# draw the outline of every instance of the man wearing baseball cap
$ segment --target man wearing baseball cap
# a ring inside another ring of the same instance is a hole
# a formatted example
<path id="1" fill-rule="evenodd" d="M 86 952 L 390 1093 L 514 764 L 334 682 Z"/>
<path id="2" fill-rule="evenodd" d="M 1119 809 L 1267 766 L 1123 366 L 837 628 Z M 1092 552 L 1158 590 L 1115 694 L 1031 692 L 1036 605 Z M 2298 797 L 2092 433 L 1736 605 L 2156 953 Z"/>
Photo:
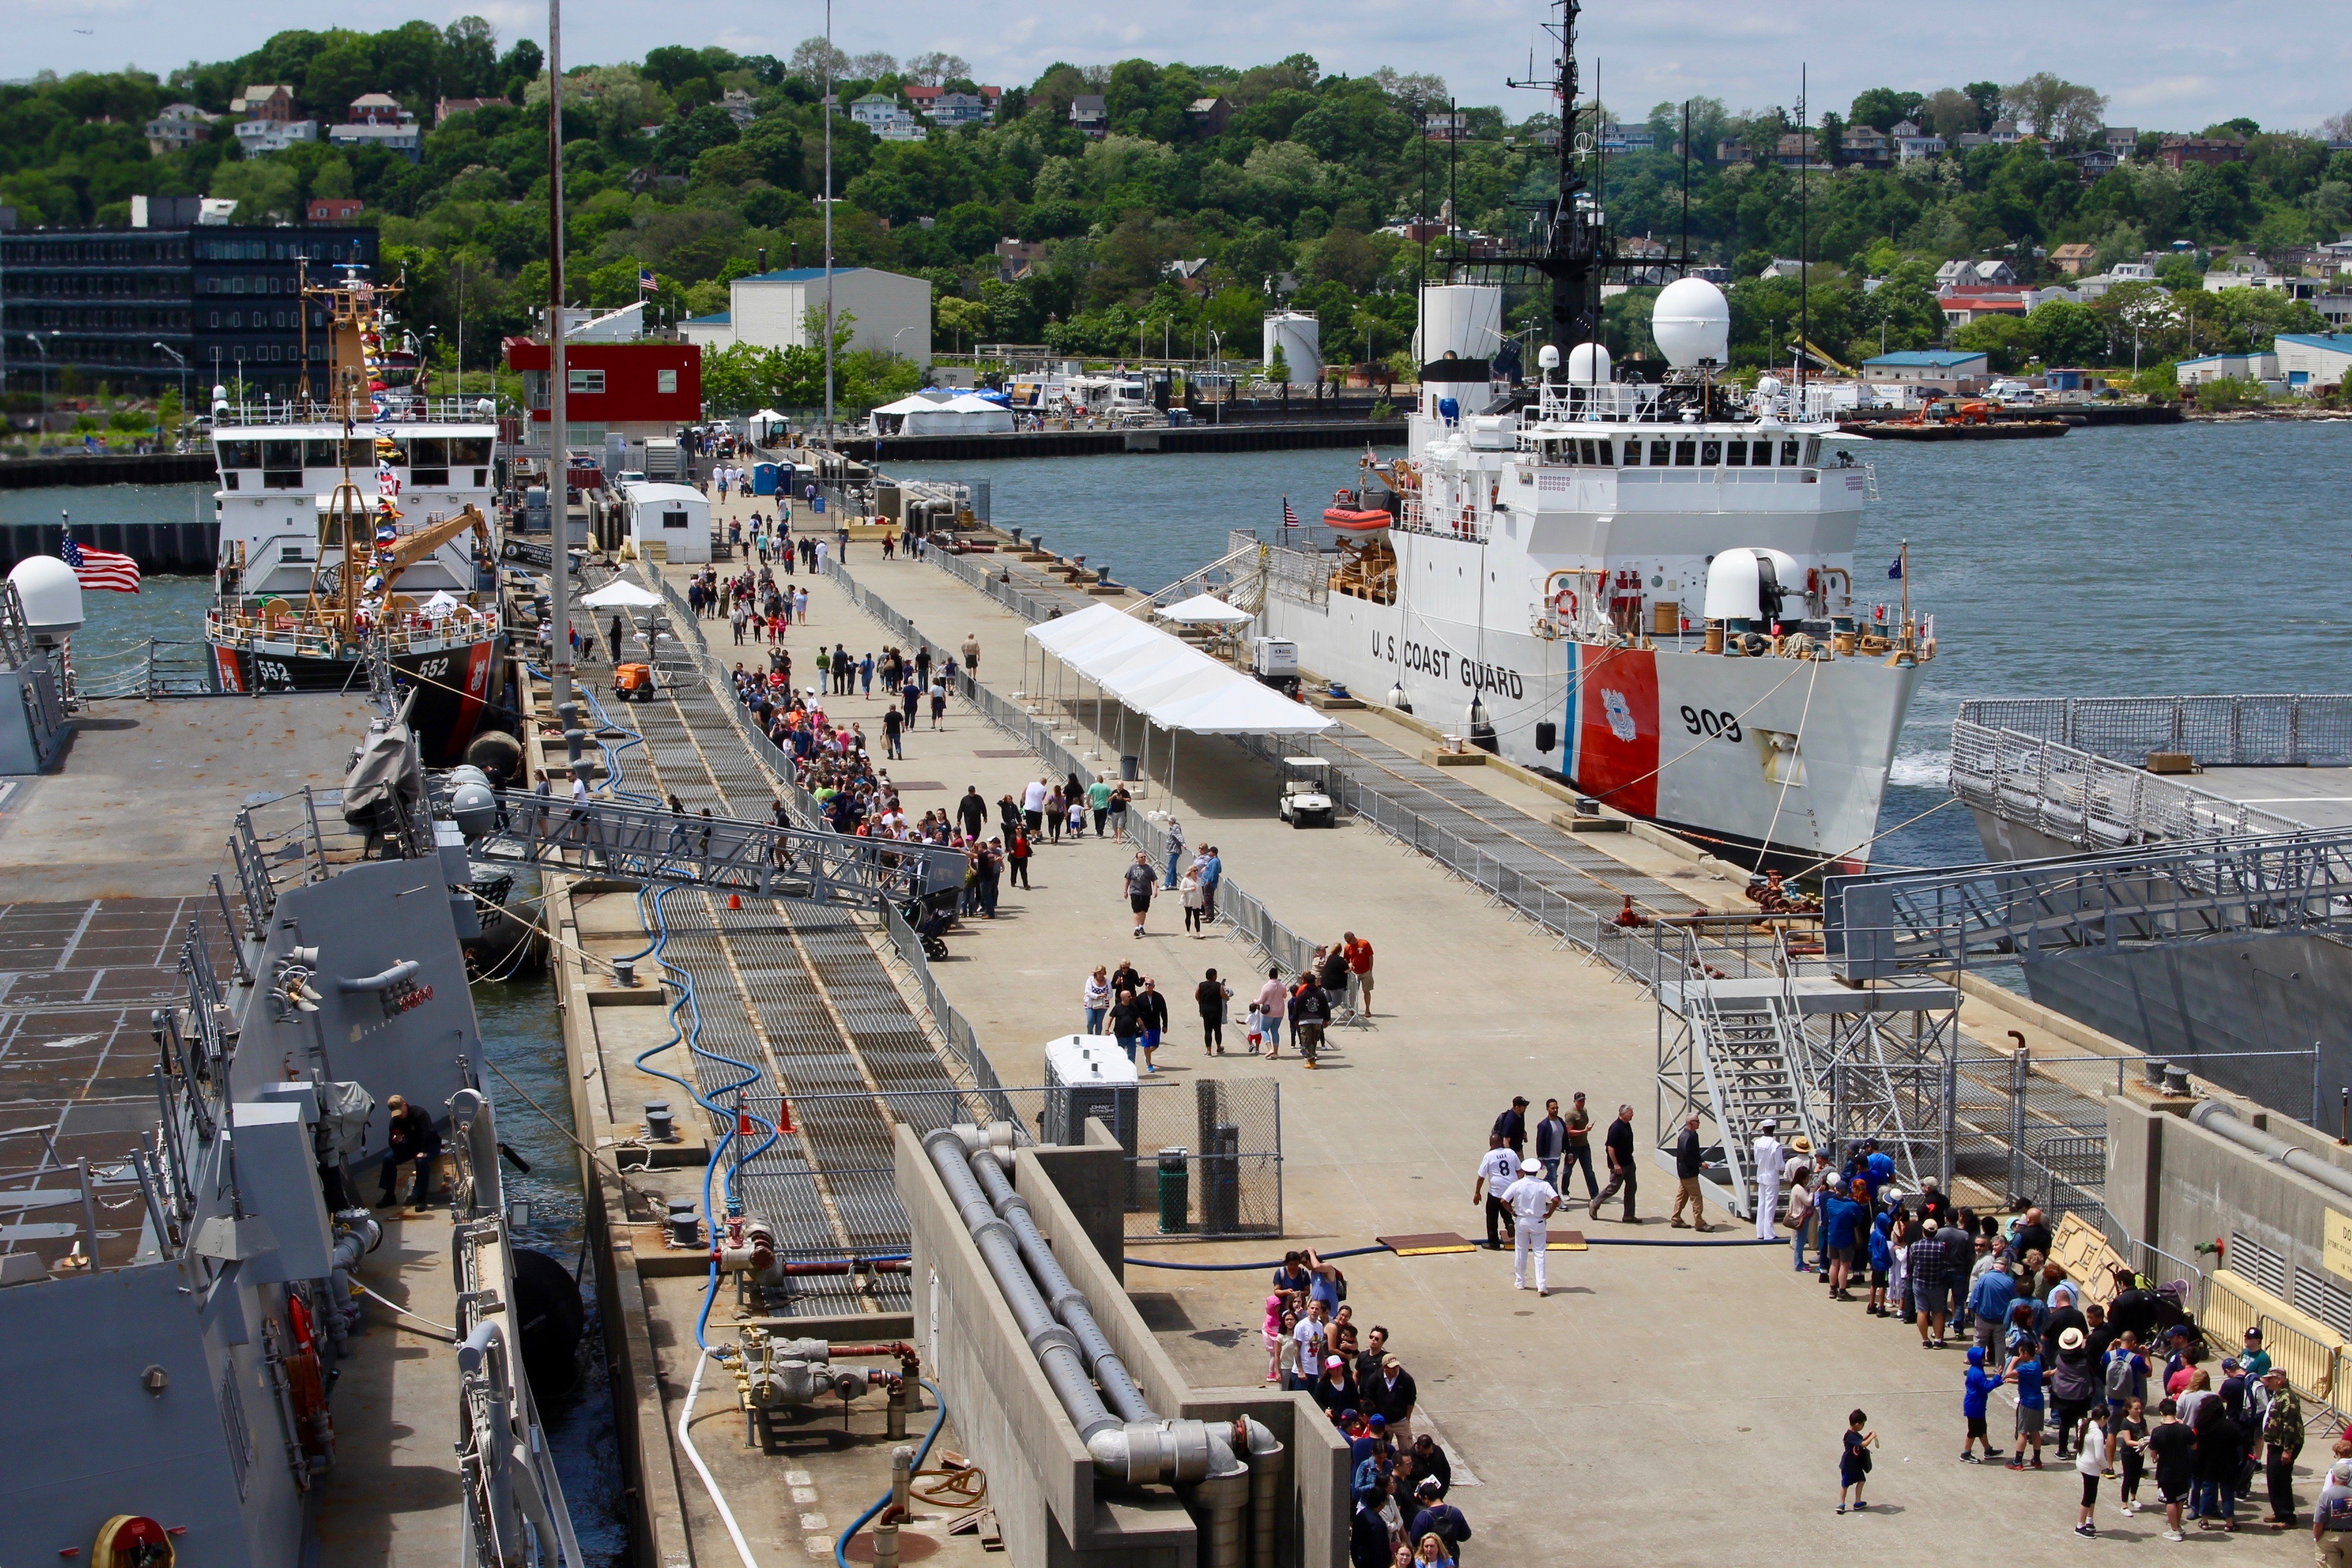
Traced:
<path id="1" fill-rule="evenodd" d="M 1515 1217 L 1514 1288 L 1527 1289 L 1528 1263 L 1532 1252 L 1536 1289 L 1540 1299 L 1547 1295 L 1546 1270 L 1549 1217 L 1561 1205 L 1559 1192 L 1543 1178 L 1541 1163 L 1531 1156 L 1520 1161 L 1520 1176 L 1501 1195 Z"/>

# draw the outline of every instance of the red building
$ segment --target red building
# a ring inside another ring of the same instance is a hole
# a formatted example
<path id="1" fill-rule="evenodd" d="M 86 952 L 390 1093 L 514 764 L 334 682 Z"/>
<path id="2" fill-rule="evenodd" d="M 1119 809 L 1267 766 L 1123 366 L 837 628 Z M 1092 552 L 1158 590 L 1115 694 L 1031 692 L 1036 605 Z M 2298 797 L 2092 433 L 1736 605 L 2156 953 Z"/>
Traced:
<path id="1" fill-rule="evenodd" d="M 650 437 L 666 437 L 701 419 L 700 345 L 660 341 L 607 342 L 566 341 L 568 446 L 575 452 L 606 453 L 616 437 L 635 446 Z M 545 342 L 520 336 L 503 340 L 507 366 L 521 375 L 534 428 L 523 446 L 545 450 L 549 406 L 550 351 Z"/>
<path id="2" fill-rule="evenodd" d="M 313 197 L 308 205 L 309 220 L 313 224 L 341 222 L 358 217 L 364 210 L 364 202 L 356 198 Z"/>
<path id="3" fill-rule="evenodd" d="M 2160 145 L 2158 157 L 2167 168 L 2179 172 L 2186 164 L 2202 164 L 2210 166 L 2243 161 L 2247 146 L 2242 138 L 2166 137 Z"/>

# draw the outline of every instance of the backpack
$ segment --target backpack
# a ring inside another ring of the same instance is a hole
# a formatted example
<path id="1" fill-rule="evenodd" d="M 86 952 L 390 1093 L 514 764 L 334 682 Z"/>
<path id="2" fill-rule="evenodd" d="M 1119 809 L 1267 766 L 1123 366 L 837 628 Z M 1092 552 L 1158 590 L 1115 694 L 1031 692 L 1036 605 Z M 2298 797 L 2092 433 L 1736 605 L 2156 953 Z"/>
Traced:
<path id="1" fill-rule="evenodd" d="M 2128 1400 L 2133 1394 L 2137 1380 L 2133 1356 L 2130 1352 L 2118 1350 L 2110 1353 L 2105 1370 L 2105 1385 L 2109 1403 L 2120 1404 Z"/>

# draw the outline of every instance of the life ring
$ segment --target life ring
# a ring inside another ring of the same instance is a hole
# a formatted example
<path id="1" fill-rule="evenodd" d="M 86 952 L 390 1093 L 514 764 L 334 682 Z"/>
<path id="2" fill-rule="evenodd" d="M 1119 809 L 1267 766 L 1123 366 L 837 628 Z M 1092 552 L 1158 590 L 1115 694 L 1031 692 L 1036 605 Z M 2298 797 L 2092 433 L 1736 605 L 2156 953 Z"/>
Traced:
<path id="1" fill-rule="evenodd" d="M 1563 587 L 1553 594 L 1551 605 L 1556 618 L 1565 624 L 1575 621 L 1579 614 L 1579 600 L 1573 589 Z"/>
<path id="2" fill-rule="evenodd" d="M 289 1331 L 298 1352 L 308 1352 L 315 1349 L 314 1327 L 311 1313 L 303 1298 L 298 1294 L 289 1294 L 288 1304 L 288 1319 Z"/>
<path id="3" fill-rule="evenodd" d="M 320 1360 L 316 1351 L 305 1351 L 286 1358 L 284 1367 L 288 1379 L 288 1392 L 300 1441 L 307 1454 L 322 1458 L 331 1452 L 332 1430 Z"/>

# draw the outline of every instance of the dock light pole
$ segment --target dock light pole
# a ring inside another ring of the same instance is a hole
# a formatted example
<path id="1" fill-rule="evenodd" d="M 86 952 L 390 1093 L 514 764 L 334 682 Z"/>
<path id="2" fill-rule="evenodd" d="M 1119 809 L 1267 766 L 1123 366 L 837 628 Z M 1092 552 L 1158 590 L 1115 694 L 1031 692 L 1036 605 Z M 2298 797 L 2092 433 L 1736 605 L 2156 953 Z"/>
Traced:
<path id="1" fill-rule="evenodd" d="M 824 122 L 824 423 L 828 446 L 835 445 L 835 349 L 833 235 L 834 216 L 833 163 L 834 81 L 833 0 L 826 0 L 824 92 L 821 107 Z"/>
<path id="2" fill-rule="evenodd" d="M 562 75 L 561 58 L 561 0 L 549 0 L 549 44 L 546 68 L 550 85 L 548 136 L 551 186 L 549 244 L 550 454 L 548 479 L 551 522 L 551 699 L 565 738 L 568 765 L 575 778 L 584 777 L 583 734 L 572 689 L 569 545 L 569 461 L 566 395 L 564 237 L 562 167 Z"/>
<path id="3" fill-rule="evenodd" d="M 159 340 L 152 345 L 172 357 L 179 368 L 183 405 L 182 416 L 184 420 L 187 416 L 186 385 L 187 363 L 184 356 Z"/>
<path id="4" fill-rule="evenodd" d="M 27 332 L 24 336 L 34 344 L 36 351 L 41 357 L 38 427 L 37 432 L 36 446 L 37 451 L 39 439 L 47 435 L 47 349 L 40 333 Z"/>

